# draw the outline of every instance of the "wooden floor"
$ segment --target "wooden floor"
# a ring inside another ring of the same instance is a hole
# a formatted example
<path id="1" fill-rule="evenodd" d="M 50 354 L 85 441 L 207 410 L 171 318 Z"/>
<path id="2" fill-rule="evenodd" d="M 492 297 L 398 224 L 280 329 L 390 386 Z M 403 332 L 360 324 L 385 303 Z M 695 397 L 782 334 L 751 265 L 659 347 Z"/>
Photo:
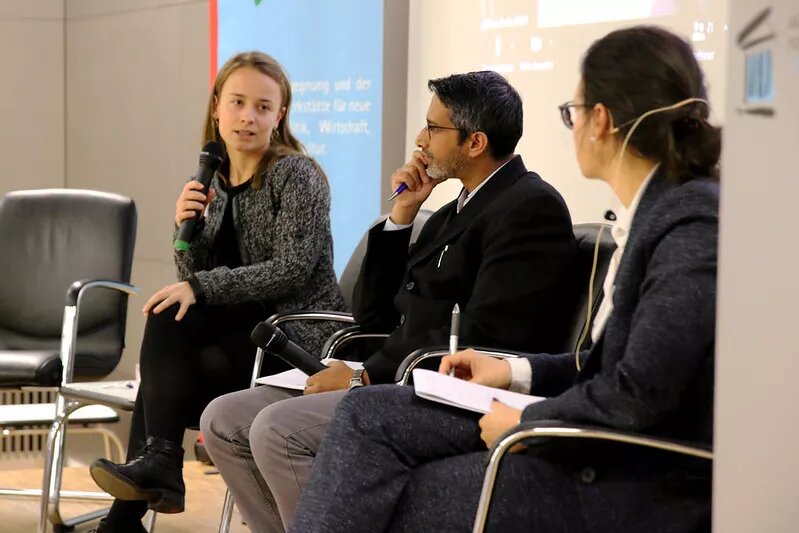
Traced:
<path id="1" fill-rule="evenodd" d="M 224 484 L 219 474 L 210 474 L 214 469 L 198 462 L 186 462 L 184 466 L 184 477 L 187 489 L 186 502 L 186 510 L 183 514 L 167 515 L 158 515 L 155 529 L 157 533 L 198 532 L 217 532 L 225 488 Z M 7 533 L 29 533 L 35 531 L 39 512 L 39 503 L 38 499 L 20 498 L 0 498 L 0 531 Z M 39 487 L 41 483 L 42 470 L 0 470 L 0 488 L 30 488 Z M 64 468 L 64 488 L 75 490 L 98 490 L 88 474 L 88 467 Z M 62 516 L 71 517 L 104 507 L 101 503 L 71 501 L 62 503 Z M 236 511 L 231 532 L 242 533 L 247 531 Z M 74 529 L 76 533 L 88 531 L 96 526 L 97 520 Z"/>

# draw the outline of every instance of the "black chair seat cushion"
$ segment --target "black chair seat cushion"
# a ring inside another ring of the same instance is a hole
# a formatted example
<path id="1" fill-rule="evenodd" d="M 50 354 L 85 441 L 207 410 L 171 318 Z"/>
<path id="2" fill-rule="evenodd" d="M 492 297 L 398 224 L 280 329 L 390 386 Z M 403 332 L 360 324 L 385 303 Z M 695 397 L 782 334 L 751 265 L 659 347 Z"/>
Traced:
<path id="1" fill-rule="evenodd" d="M 0 387 L 41 386 L 56 386 L 60 383 L 62 367 L 58 351 L 16 351 L 0 350 Z"/>

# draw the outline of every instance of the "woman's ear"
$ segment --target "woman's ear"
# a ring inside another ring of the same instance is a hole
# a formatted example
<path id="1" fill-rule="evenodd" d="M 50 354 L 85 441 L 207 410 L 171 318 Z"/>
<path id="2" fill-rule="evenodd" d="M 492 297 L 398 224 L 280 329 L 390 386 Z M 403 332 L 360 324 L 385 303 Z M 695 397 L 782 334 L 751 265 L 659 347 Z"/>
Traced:
<path id="1" fill-rule="evenodd" d="M 211 117 L 214 121 L 218 121 L 218 109 L 219 101 L 218 97 L 214 94 L 213 99 Z"/>
<path id="2" fill-rule="evenodd" d="M 277 127 L 285 115 L 287 110 L 288 109 L 284 106 L 283 106 L 280 111 L 277 118 L 276 123 L 276 127 Z"/>
<path id="3" fill-rule="evenodd" d="M 590 115 L 592 123 L 592 138 L 597 139 L 602 139 L 612 134 L 613 124 L 613 119 L 609 109 L 603 103 L 598 103 L 593 107 Z"/>

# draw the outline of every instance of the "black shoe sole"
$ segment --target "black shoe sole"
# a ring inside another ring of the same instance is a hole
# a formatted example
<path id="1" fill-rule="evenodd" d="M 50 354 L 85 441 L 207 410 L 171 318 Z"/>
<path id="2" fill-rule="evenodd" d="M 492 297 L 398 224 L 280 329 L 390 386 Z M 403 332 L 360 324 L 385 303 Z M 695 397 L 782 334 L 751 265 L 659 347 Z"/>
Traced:
<path id="1" fill-rule="evenodd" d="M 102 489 L 116 498 L 127 501 L 138 500 L 147 501 L 149 509 L 159 513 L 170 514 L 180 513 L 184 511 L 184 496 L 176 491 L 153 489 L 144 489 L 132 480 L 113 469 L 101 464 L 91 464 L 90 473 L 96 484 Z"/>

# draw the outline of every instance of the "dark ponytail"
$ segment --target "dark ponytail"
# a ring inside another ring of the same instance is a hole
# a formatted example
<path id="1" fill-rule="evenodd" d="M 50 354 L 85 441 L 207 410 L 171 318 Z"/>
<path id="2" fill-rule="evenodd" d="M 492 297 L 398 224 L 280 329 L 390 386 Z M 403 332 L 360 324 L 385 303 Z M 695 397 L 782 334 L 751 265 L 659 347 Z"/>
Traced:
<path id="1" fill-rule="evenodd" d="M 710 176 L 718 179 L 718 164 L 721 152 L 721 129 L 708 123 L 706 119 L 687 115 L 672 122 L 671 142 L 668 148 L 668 152 L 664 160 L 671 176 L 681 182 L 699 176 Z"/>
<path id="2" fill-rule="evenodd" d="M 591 105 L 602 103 L 609 109 L 621 137 L 626 137 L 638 117 L 649 111 L 669 106 L 690 98 L 707 99 L 702 72 L 688 43 L 665 29 L 649 26 L 640 26 L 613 32 L 592 44 L 582 61 L 585 104 Z M 662 163 L 670 179 L 683 182 L 699 177 L 718 177 L 718 165 L 721 149 L 721 129 L 708 123 L 710 109 L 704 102 L 692 102 L 678 108 L 651 114 L 638 123 L 628 143 L 644 157 Z"/>

